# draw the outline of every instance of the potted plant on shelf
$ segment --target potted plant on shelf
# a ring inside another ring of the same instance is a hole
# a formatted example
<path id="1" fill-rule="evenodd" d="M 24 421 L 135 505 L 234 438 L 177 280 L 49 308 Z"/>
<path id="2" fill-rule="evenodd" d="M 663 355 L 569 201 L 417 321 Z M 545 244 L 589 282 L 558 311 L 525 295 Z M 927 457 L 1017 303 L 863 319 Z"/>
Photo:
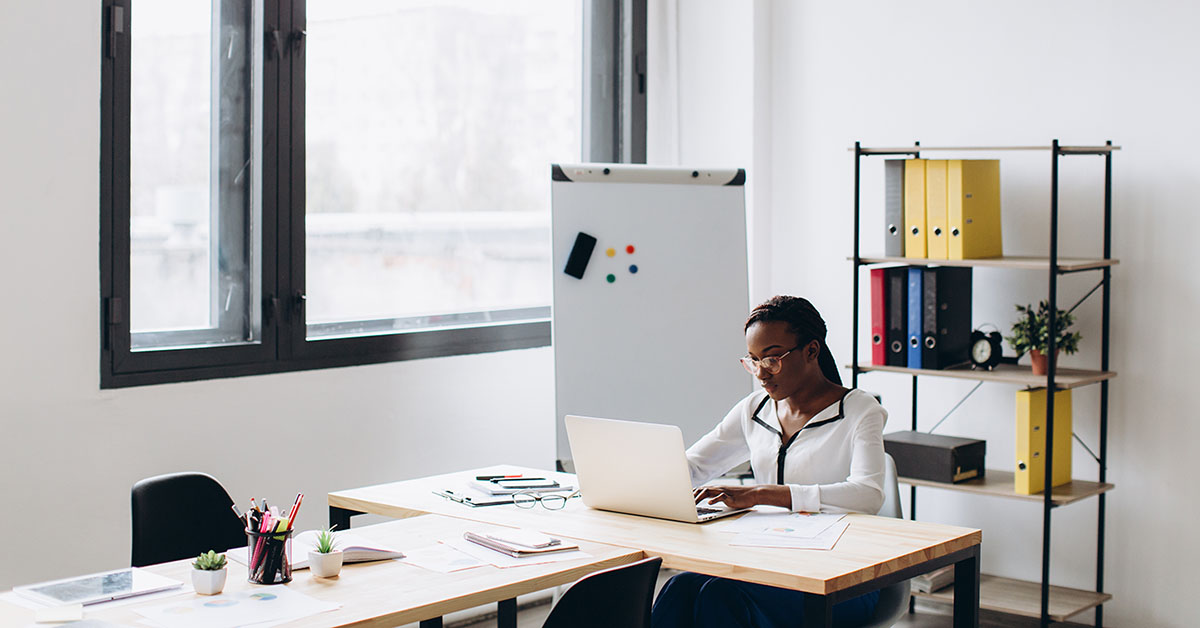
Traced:
<path id="1" fill-rule="evenodd" d="M 315 577 L 330 578 L 339 575 L 343 562 L 343 551 L 336 549 L 336 540 L 331 527 L 317 532 L 315 548 L 308 553 L 308 566 Z"/>
<path id="2" fill-rule="evenodd" d="M 192 583 L 196 593 L 203 595 L 214 595 L 222 592 L 227 576 L 227 566 L 225 554 L 219 554 L 211 550 L 205 553 L 201 553 L 192 564 Z"/>
<path id="3" fill-rule="evenodd" d="M 1048 369 L 1049 321 L 1049 302 L 1042 300 L 1036 310 L 1030 305 L 1017 305 L 1016 309 L 1021 315 L 1012 327 L 1012 335 L 1005 338 L 1017 353 L 1019 357 L 1028 352 L 1031 356 L 1033 373 L 1037 375 L 1046 375 Z M 1074 316 L 1066 311 L 1058 309 L 1056 320 L 1056 352 L 1061 351 L 1066 354 L 1074 354 L 1078 349 L 1078 344 L 1081 339 L 1081 333 L 1068 331 L 1075 320 Z"/>

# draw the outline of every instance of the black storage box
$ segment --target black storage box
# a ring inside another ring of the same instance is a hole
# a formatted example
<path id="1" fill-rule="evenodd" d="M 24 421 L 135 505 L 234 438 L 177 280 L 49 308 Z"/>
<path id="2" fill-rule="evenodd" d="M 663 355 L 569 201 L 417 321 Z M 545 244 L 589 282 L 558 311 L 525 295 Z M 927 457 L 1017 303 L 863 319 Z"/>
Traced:
<path id="1" fill-rule="evenodd" d="M 909 431 L 902 431 L 883 435 L 885 451 L 895 459 L 898 476 L 936 482 L 953 483 L 983 478 L 985 472 L 984 463 L 986 444 L 984 440 L 962 438 Z"/>

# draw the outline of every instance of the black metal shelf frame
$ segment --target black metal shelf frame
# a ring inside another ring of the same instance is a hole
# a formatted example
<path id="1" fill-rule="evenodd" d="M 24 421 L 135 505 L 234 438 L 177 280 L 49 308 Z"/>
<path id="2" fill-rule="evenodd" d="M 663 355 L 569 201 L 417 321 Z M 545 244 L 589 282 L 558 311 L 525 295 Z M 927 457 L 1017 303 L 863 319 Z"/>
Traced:
<path id="1" fill-rule="evenodd" d="M 1049 148 L 1051 155 L 1049 275 L 1048 299 L 1050 312 L 1049 329 L 1056 329 L 1057 320 L 1058 276 L 1070 272 L 1059 268 L 1058 228 L 1059 224 L 1058 190 L 1059 186 L 1059 159 L 1064 156 L 1087 155 L 1104 157 L 1103 259 L 1111 261 L 1112 166 L 1112 151 L 1120 149 L 1108 141 L 1102 146 L 1063 146 L 1054 139 Z M 882 156 L 907 156 L 920 159 L 921 151 L 949 151 L 972 150 L 968 147 L 948 148 L 922 148 L 918 141 L 910 148 L 893 149 L 865 148 L 855 141 L 853 255 L 852 386 L 857 388 L 860 371 L 858 356 L 860 298 L 860 270 L 863 265 L 860 248 L 861 222 L 861 166 L 863 157 Z M 1049 612 L 1051 515 L 1056 506 L 1052 501 L 1052 491 L 1044 490 L 1042 529 L 1043 534 L 1041 576 L 1041 627 L 1048 628 L 1051 622 Z M 1088 296 L 1101 289 L 1102 306 L 1101 337 L 1101 371 L 1109 371 L 1110 300 L 1111 266 L 1100 267 L 1102 279 Z M 1107 482 L 1107 443 L 1109 380 L 1100 382 L 1100 412 L 1099 483 Z M 1098 494 L 1098 525 L 1096 576 L 1096 593 L 1103 593 L 1106 495 Z M 1055 375 L 1057 363 L 1055 333 L 1049 337 L 1047 390 L 1055 390 Z M 917 431 L 918 375 L 912 375 L 912 429 Z M 1046 443 L 1053 443 L 1054 417 L 1054 403 L 1047 403 L 1046 418 Z M 1044 486 L 1052 486 L 1053 448 L 1047 445 Z M 916 485 L 910 488 L 910 518 L 916 518 Z M 991 147 L 984 150 L 1046 150 L 1048 147 Z M 1103 604 L 1095 608 L 1095 627 L 1102 628 Z"/>

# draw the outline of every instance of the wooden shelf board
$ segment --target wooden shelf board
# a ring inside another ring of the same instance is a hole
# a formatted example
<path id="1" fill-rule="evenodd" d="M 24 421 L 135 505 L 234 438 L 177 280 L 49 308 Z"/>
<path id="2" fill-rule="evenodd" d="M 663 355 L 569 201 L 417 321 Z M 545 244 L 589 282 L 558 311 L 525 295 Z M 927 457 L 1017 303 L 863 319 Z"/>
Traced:
<path id="1" fill-rule="evenodd" d="M 967 146 L 953 147 L 919 146 L 914 145 L 901 147 L 860 147 L 859 151 L 865 154 L 883 154 L 904 153 L 912 151 L 926 152 L 931 151 L 959 151 L 982 152 L 1015 151 L 1050 151 L 1053 147 L 1049 145 L 1015 146 Z M 1059 150 L 1063 153 L 1102 153 L 1120 150 L 1121 146 L 1068 146 L 1060 145 Z M 853 151 L 856 149 L 852 146 L 847 149 Z"/>
<path id="2" fill-rule="evenodd" d="M 1000 612 L 1034 618 L 1040 618 L 1041 584 L 982 574 L 980 584 L 980 608 Z M 1053 621 L 1062 622 L 1073 616 L 1102 604 L 1112 599 L 1111 594 L 1061 587 L 1051 585 L 1050 589 L 1049 614 Z M 949 603 L 953 602 L 953 585 L 930 594 L 912 592 L 915 597 Z"/>
<path id="3" fill-rule="evenodd" d="M 1041 503 L 1045 497 L 1041 493 L 1030 495 L 1016 493 L 1014 489 L 1014 480 L 1015 476 L 1014 472 L 987 469 L 983 478 L 953 484 L 903 477 L 899 478 L 900 482 L 915 486 L 938 488 L 997 497 L 1012 498 Z M 1052 503 L 1062 506 L 1107 492 L 1116 487 L 1110 483 L 1101 483 L 1083 480 L 1074 480 L 1052 489 Z"/>
<path id="4" fill-rule="evenodd" d="M 1032 256 L 1000 256 L 1002 257 L 959 260 L 897 257 L 859 257 L 862 265 L 887 264 L 903 264 L 913 266 L 986 267 L 1049 271 L 1049 258 Z M 1069 272 L 1100 269 L 1120 264 L 1118 259 L 1068 258 L 1060 257 L 1057 264 L 1061 272 Z"/>
<path id="5" fill-rule="evenodd" d="M 980 381 L 1011 383 L 1031 387 L 1047 387 L 1047 377 L 1033 374 L 1030 367 L 1021 365 L 1001 364 L 992 370 L 976 370 L 966 366 L 940 370 L 922 369 L 912 369 L 904 367 L 868 365 L 859 364 L 860 373 L 874 371 L 964 379 Z M 1117 372 L 1062 368 L 1058 367 L 1055 382 L 1057 389 L 1069 389 L 1093 384 L 1116 377 Z"/>

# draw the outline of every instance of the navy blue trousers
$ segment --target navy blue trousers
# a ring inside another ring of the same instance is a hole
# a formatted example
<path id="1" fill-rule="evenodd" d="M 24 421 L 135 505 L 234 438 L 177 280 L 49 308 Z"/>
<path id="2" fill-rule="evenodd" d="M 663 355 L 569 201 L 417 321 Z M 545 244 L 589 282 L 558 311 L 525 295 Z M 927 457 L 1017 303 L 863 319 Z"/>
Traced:
<path id="1" fill-rule="evenodd" d="M 651 625 L 655 628 L 802 628 L 805 596 L 803 592 L 694 573 L 684 572 L 671 578 L 663 587 L 653 605 Z M 833 622 L 838 628 L 859 626 L 871 619 L 879 596 L 878 590 L 865 595 L 838 603 L 833 608 Z"/>

